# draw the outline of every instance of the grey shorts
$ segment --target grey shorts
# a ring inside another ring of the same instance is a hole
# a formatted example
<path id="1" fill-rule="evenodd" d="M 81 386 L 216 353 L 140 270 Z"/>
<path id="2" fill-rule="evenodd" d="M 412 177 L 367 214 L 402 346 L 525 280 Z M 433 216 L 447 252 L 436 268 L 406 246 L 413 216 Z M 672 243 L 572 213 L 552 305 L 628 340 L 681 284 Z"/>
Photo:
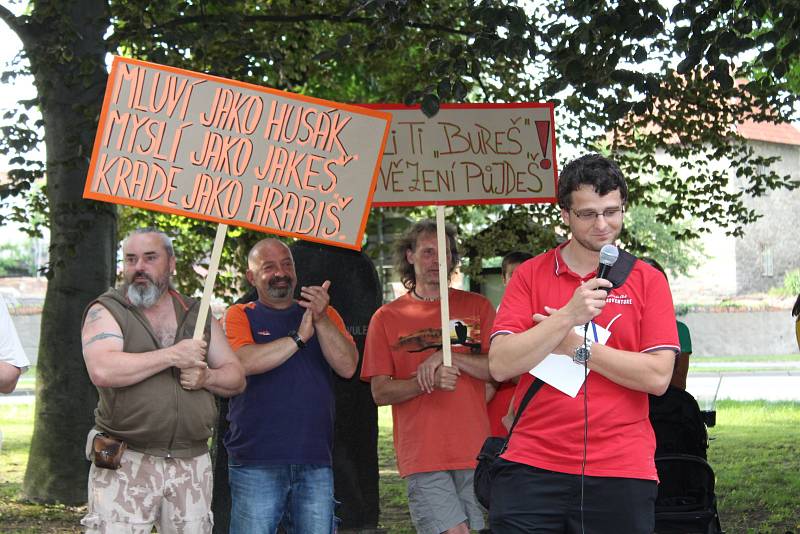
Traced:
<path id="1" fill-rule="evenodd" d="M 406 476 L 410 515 L 418 534 L 438 534 L 456 526 L 465 521 L 471 530 L 480 530 L 484 528 L 484 511 L 475 498 L 473 487 L 474 469 L 418 473 Z"/>

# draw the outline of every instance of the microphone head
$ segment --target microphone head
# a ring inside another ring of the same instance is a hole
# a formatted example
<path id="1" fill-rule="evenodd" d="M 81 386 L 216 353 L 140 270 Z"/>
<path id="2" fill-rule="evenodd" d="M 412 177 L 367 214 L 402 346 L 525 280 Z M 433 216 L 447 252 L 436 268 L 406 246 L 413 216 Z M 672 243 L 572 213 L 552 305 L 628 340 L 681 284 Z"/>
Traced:
<path id="1" fill-rule="evenodd" d="M 619 256 L 619 252 L 617 247 L 611 244 L 605 244 L 601 249 L 600 254 L 599 263 L 610 267 L 614 265 L 617 260 Z"/>

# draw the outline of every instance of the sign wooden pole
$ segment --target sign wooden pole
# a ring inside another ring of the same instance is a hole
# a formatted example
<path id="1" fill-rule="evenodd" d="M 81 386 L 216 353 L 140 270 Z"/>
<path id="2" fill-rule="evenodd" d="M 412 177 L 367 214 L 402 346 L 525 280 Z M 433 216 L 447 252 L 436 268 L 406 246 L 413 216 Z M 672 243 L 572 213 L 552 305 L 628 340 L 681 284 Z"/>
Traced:
<path id="1" fill-rule="evenodd" d="M 196 340 L 202 339 L 214 286 L 218 270 L 218 267 L 228 226 L 225 224 L 219 224 L 214 243 L 207 276 L 205 282 L 204 289 L 193 337 Z"/>
<path id="2" fill-rule="evenodd" d="M 445 227 L 445 206 L 439 205 L 436 210 L 438 252 L 439 277 L 442 341 L 443 365 L 450 367 L 452 365 L 451 354 L 449 309 L 448 292 L 448 278 L 447 243 Z"/>

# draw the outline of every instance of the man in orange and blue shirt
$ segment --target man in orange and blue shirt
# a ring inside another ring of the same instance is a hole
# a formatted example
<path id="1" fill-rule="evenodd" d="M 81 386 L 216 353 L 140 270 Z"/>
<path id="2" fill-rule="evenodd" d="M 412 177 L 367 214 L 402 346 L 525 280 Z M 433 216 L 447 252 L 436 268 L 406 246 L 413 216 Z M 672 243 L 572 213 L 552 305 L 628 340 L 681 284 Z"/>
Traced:
<path id="1" fill-rule="evenodd" d="M 293 258 L 288 247 L 276 239 L 264 239 L 255 245 L 248 256 L 247 280 L 257 289 L 258 301 L 233 306 L 226 312 L 225 325 L 229 342 L 245 368 L 247 387 L 244 393 L 230 399 L 228 419 L 231 423 L 224 442 L 228 452 L 232 504 L 230 533 L 274 533 L 284 516 L 288 517 L 291 531 L 316 534 L 334 532 L 334 510 L 332 448 L 335 407 L 332 373 L 348 379 L 355 373 L 358 357 L 357 349 L 340 316 L 329 304 L 329 280 L 318 286 L 302 286 L 299 301 L 293 298 L 297 281 Z"/>

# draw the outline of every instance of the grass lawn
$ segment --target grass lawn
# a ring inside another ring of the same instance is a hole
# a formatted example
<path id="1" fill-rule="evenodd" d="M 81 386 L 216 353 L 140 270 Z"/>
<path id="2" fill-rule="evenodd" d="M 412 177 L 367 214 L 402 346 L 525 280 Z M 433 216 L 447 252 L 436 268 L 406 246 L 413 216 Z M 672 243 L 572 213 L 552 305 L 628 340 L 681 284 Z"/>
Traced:
<path id="1" fill-rule="evenodd" d="M 709 376 L 736 375 L 754 374 L 752 375 L 766 374 L 785 375 L 791 372 L 795 374 L 800 373 L 800 369 L 795 366 L 790 367 L 764 366 L 760 366 L 753 364 L 752 366 L 742 367 L 725 366 L 724 362 L 718 366 L 708 367 L 698 367 L 690 366 L 690 371 L 694 377 Z"/>
<path id="2" fill-rule="evenodd" d="M 800 491 L 800 403 L 780 403 L 719 401 L 716 427 L 709 429 L 711 440 L 709 460 L 716 473 L 718 504 L 724 530 L 729 534 L 800 533 L 800 504 L 796 501 Z M 0 405 L 0 427 L 4 435 L 0 461 L 0 533 L 80 533 L 78 522 L 83 512 L 82 508 L 29 504 L 21 500 L 21 487 L 32 430 L 33 405 L 29 403 Z M 390 408 L 380 408 L 379 413 L 379 458 L 381 506 L 381 525 L 391 534 L 413 534 L 407 509 L 404 482 L 397 474 L 393 451 Z"/>
<path id="3" fill-rule="evenodd" d="M 722 356 L 705 357 L 692 355 L 690 359 L 689 372 L 691 376 L 732 373 L 767 373 L 771 374 L 792 372 L 796 373 L 800 372 L 800 354 L 785 354 L 781 355 Z"/>
<path id="4" fill-rule="evenodd" d="M 800 362 L 800 354 L 781 354 L 779 355 L 759 355 L 713 356 L 702 356 L 692 355 L 690 362 L 694 361 L 699 362 L 712 362 L 721 364 L 725 362 Z"/>
<path id="5" fill-rule="evenodd" d="M 379 438 L 378 443 L 379 468 L 380 518 L 381 525 L 391 534 L 413 534 L 415 531 L 412 526 L 407 504 L 406 489 L 406 483 L 399 477 L 395 458 L 392 434 L 392 425 L 391 406 L 378 407 Z"/>
<path id="6" fill-rule="evenodd" d="M 785 402 L 771 403 L 760 401 L 747 402 L 721 401 L 717 405 L 717 425 L 708 431 L 712 439 L 709 451 L 709 461 L 716 473 L 717 483 L 716 490 L 723 527 L 729 533 L 800 533 L 800 505 L 797 498 L 800 493 L 800 403 Z"/>
<path id="7" fill-rule="evenodd" d="M 0 451 L 0 532 L 19 534 L 60 533 L 80 533 L 79 521 L 86 509 L 79 507 L 67 507 L 60 505 L 52 505 L 44 506 L 21 501 L 21 490 L 33 428 L 34 407 L 32 403 L 18 403 L 0 404 L 0 430 L 3 434 L 2 447 Z"/>

